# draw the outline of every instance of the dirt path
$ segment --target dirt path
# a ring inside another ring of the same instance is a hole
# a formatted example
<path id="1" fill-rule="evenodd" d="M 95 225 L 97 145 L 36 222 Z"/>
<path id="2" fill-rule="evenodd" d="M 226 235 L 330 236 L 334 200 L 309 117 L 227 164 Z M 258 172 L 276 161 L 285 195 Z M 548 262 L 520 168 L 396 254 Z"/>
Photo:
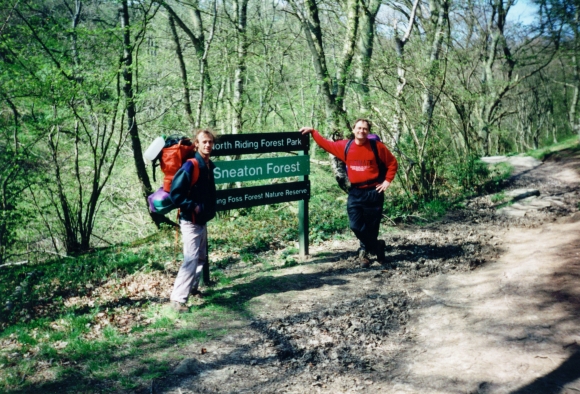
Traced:
<path id="1" fill-rule="evenodd" d="M 533 230 L 511 229 L 501 237 L 509 249 L 499 260 L 474 273 L 438 276 L 419 284 L 422 291 L 418 308 L 408 325 L 417 336 L 412 350 L 418 355 L 404 365 L 410 370 L 398 392 L 463 393 L 481 392 L 498 393 L 555 393 L 580 391 L 580 349 L 576 343 L 580 343 L 579 316 L 580 287 L 578 281 L 580 270 L 580 222 L 565 224 L 547 224 Z"/>
<path id="2" fill-rule="evenodd" d="M 295 267 L 275 271 L 267 282 L 257 280 L 245 286 L 264 286 L 250 301 L 253 320 L 223 323 L 230 334 L 203 345 L 207 351 L 202 355 L 194 348 L 184 350 L 185 359 L 165 379 L 154 384 L 150 391 L 158 393 L 255 393 L 342 393 L 353 392 L 384 393 L 580 393 L 580 264 L 579 161 L 577 152 L 562 152 L 537 167 L 522 162 L 509 188 L 534 188 L 540 193 L 498 211 L 488 197 L 475 198 L 462 210 L 450 213 L 444 220 L 428 227 L 404 229 L 384 236 L 388 245 L 388 268 L 375 264 L 368 270 L 360 269 L 355 262 L 356 243 L 332 243 L 313 250 L 311 259 Z"/>

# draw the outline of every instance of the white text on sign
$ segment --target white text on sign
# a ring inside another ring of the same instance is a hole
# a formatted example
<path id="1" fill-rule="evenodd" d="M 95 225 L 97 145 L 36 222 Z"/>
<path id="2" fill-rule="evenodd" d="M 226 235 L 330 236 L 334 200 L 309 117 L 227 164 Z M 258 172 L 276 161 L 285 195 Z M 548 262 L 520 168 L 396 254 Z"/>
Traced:
<path id="1" fill-rule="evenodd" d="M 233 143 L 229 141 L 217 142 L 214 147 L 215 150 L 238 149 L 252 149 L 257 150 L 261 147 L 298 147 L 302 146 L 302 140 L 299 138 L 282 138 L 284 139 L 273 140 L 261 139 L 260 142 L 256 141 L 251 141 L 247 140 L 241 141 L 234 141 Z"/>
<path id="2" fill-rule="evenodd" d="M 215 168 L 214 171 L 214 178 L 217 180 L 225 180 L 229 178 L 234 179 L 251 176 L 273 175 L 290 176 L 300 172 L 300 163 L 298 160 L 296 163 L 279 165 L 272 163 L 268 163 L 264 166 L 260 166 L 252 167 L 247 165 L 243 167 L 227 169 Z"/>

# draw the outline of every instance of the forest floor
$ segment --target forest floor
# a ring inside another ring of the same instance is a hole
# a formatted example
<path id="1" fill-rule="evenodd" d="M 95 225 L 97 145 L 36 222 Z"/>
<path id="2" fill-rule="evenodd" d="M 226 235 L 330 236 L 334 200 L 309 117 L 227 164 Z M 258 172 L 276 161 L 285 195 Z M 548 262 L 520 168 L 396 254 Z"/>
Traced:
<path id="1" fill-rule="evenodd" d="M 477 197 L 467 201 L 464 208 L 450 212 L 441 220 L 426 226 L 406 226 L 380 235 L 387 243 L 387 262 L 364 270 L 356 262 L 356 242 L 336 241 L 311 248 L 309 258 L 290 268 L 272 270 L 267 283 L 259 278 L 248 278 L 243 286 L 236 287 L 241 300 L 248 300 L 243 289 L 251 289 L 247 318 L 223 319 L 218 322 L 210 317 L 187 323 L 191 328 L 223 330 L 223 335 L 179 349 L 182 359 L 164 377 L 154 380 L 144 392 L 162 393 L 580 393 L 580 211 L 580 151 L 573 149 L 554 153 L 539 164 L 528 158 L 511 159 L 516 171 L 503 195 Z M 533 196 L 501 204 L 515 195 L 529 195 Z"/>

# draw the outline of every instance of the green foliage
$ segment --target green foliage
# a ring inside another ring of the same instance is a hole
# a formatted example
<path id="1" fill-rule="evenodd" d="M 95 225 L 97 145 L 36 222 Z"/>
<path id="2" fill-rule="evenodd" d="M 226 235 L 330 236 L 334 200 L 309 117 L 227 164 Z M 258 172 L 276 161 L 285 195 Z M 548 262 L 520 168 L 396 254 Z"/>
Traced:
<path id="1" fill-rule="evenodd" d="M 390 194 L 386 199 L 385 204 L 383 208 L 383 214 L 389 218 L 394 221 L 406 221 L 409 217 L 415 210 L 417 206 L 416 201 L 412 199 L 401 193 L 399 194 Z"/>
<path id="2" fill-rule="evenodd" d="M 513 167 L 507 162 L 495 164 L 490 166 L 490 173 L 487 180 L 483 185 L 481 189 L 482 191 L 491 192 L 495 191 L 502 187 L 509 178 L 513 171 Z"/>
<path id="3" fill-rule="evenodd" d="M 284 265 L 282 265 L 286 268 L 292 267 L 298 265 L 298 263 L 294 258 L 288 257 L 287 257 L 284 262 Z"/>
<path id="4" fill-rule="evenodd" d="M 280 255 L 283 258 L 285 258 L 290 255 L 298 254 L 299 252 L 300 251 L 296 248 L 292 247 L 287 247 L 289 248 L 284 249 Z"/>
<path id="5" fill-rule="evenodd" d="M 442 217 L 447 211 L 451 207 L 451 203 L 446 200 L 431 200 L 433 201 L 424 202 L 420 208 L 420 212 L 424 214 L 423 219 L 426 221 L 433 221 L 438 219 Z"/>
<path id="6" fill-rule="evenodd" d="M 576 150 L 580 149 L 578 136 L 574 135 L 558 143 L 550 145 L 540 149 L 532 150 L 526 152 L 527 155 L 535 158 L 542 161 L 548 156 L 555 152 L 565 149 L 572 149 Z"/>
<path id="7" fill-rule="evenodd" d="M 112 278 L 119 278 L 143 269 L 150 270 L 161 270 L 165 268 L 158 262 L 172 260 L 171 249 L 154 246 L 150 248 L 142 248 L 135 251 L 118 246 L 101 250 L 74 258 L 57 259 L 31 268 L 25 266 L 13 267 L 5 272 L 0 278 L 0 299 L 4 300 L 9 307 L 3 311 L 0 323 L 3 327 L 8 323 L 14 323 L 23 316 L 33 315 L 28 307 L 44 300 L 52 300 L 52 310 L 56 311 L 63 306 L 63 297 L 78 296 L 84 296 L 91 293 L 91 288 Z M 50 308 L 47 312 L 52 313 Z"/>
<path id="8" fill-rule="evenodd" d="M 0 195 L 4 198 L 0 198 L 0 264 L 4 263 L 7 259 L 10 259 L 12 252 L 16 252 L 19 248 L 16 245 L 22 243 L 18 236 L 18 229 L 22 223 L 28 223 L 33 217 L 33 212 L 27 209 L 21 204 L 22 200 L 21 195 L 27 186 L 27 176 L 30 172 L 23 169 L 24 160 L 12 150 L 0 143 L 0 179 L 6 180 L 0 184 Z"/>
<path id="9" fill-rule="evenodd" d="M 505 192 L 502 191 L 491 196 L 491 200 L 493 203 L 497 203 L 501 202 L 505 200 L 506 196 Z"/>
<path id="10" fill-rule="evenodd" d="M 489 180 L 490 175 L 490 171 L 487 165 L 481 161 L 474 155 L 470 155 L 465 158 L 459 160 L 449 166 L 446 173 L 447 173 L 451 184 L 462 194 L 467 194 L 481 191 L 481 187 Z"/>

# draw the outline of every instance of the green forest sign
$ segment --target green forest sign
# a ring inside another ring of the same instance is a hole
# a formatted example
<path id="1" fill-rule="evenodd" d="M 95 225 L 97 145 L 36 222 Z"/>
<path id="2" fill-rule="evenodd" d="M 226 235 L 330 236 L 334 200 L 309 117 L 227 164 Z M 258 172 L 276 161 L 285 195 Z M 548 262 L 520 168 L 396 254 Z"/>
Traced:
<path id="1" fill-rule="evenodd" d="M 308 255 L 308 202 L 310 195 L 310 182 L 308 178 L 310 167 L 308 152 L 309 146 L 309 135 L 303 135 L 299 132 L 283 132 L 234 135 L 222 135 L 217 137 L 211 156 L 216 156 L 286 152 L 297 152 L 297 155 L 290 156 L 224 161 L 215 161 L 214 177 L 216 184 L 232 183 L 266 179 L 298 177 L 298 181 L 290 182 L 282 182 L 274 184 L 221 190 L 217 190 L 217 210 L 222 211 L 292 201 L 299 201 L 299 233 L 300 255 Z"/>

